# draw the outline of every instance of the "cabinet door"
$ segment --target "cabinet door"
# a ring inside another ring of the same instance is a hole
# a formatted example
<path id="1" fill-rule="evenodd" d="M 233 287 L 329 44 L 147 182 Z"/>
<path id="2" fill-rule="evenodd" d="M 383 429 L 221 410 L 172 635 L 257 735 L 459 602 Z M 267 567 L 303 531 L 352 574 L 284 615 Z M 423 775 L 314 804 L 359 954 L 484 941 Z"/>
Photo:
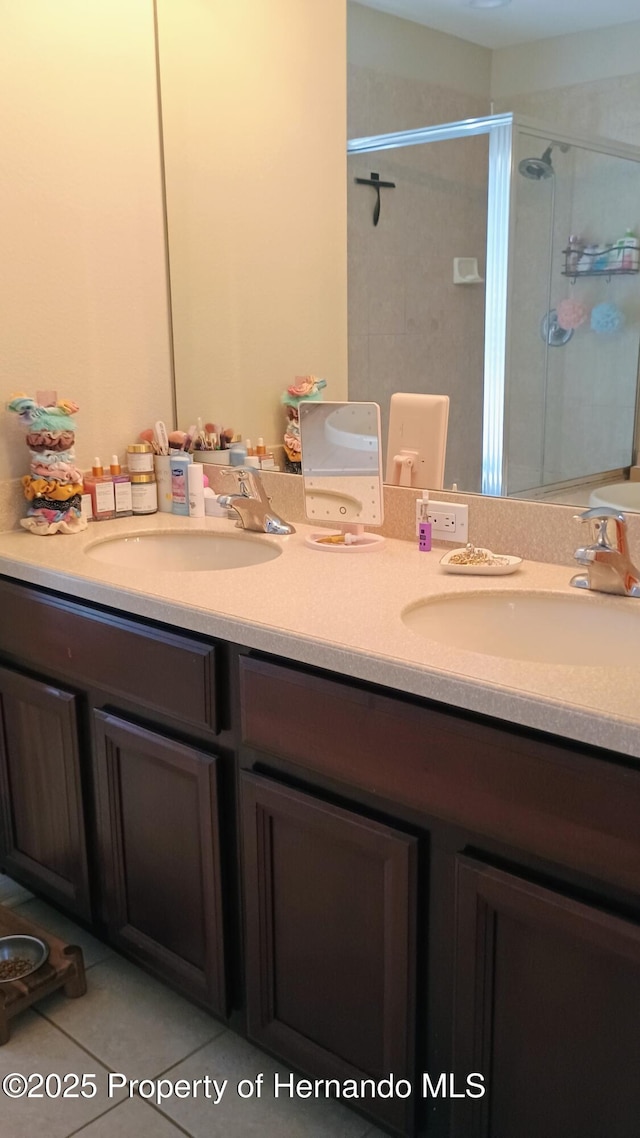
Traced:
<path id="1" fill-rule="evenodd" d="M 220 1015 L 226 1014 L 219 832 L 215 757 L 100 711 L 95 711 L 96 743 L 96 776 L 100 857 L 104 873 L 104 907 L 111 940 L 176 987 Z"/>
<path id="2" fill-rule="evenodd" d="M 413 837 L 245 771 L 241 776 L 245 879 L 248 1036 L 313 1077 L 342 1079 L 382 1078 L 411 1079 L 414 1029 L 414 940 L 416 841 Z M 412 1102 L 396 1096 L 353 1103 L 401 1134 L 411 1131 Z"/>
<path id="3" fill-rule="evenodd" d="M 457 866 L 457 943 L 456 948 L 455 1071 L 462 1085 L 470 1071 L 484 1074 L 487 1092 L 483 1099 L 456 1101 L 453 1132 L 456 1138 L 609 1138 L 638 1138 L 640 1113 L 640 1082 L 637 1067 L 640 1050 L 640 926 L 461 856 Z"/>
<path id="4" fill-rule="evenodd" d="M 73 913 L 90 919 L 90 906 L 85 831 L 81 789 L 79 743 L 75 696 L 59 688 L 0 667 L 0 862 L 6 871 Z"/>

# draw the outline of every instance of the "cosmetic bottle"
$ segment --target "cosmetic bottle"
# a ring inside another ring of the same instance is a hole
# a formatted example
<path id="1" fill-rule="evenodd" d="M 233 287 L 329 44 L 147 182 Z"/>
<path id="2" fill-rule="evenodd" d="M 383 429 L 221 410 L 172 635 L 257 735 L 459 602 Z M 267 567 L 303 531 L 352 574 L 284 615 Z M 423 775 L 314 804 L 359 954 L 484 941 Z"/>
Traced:
<path id="1" fill-rule="evenodd" d="M 244 467 L 246 464 L 247 454 L 247 450 L 244 443 L 234 443 L 229 448 L 229 459 L 230 465 Z"/>
<path id="2" fill-rule="evenodd" d="M 132 505 L 132 496 L 131 481 L 128 473 L 122 471 L 119 461 L 118 456 L 114 454 L 111 459 L 110 470 L 114 488 L 115 506 L 115 514 L 116 518 L 131 516 L 133 512 Z"/>
<path id="3" fill-rule="evenodd" d="M 420 551 L 430 551 L 432 547 L 432 527 L 428 517 L 429 511 L 429 492 L 423 489 L 421 498 L 416 499 L 416 532 L 419 539 L 419 547 Z"/>
<path id="4" fill-rule="evenodd" d="M 94 520 L 110 520 L 116 516 L 115 503 L 114 484 L 110 474 L 105 475 L 100 459 L 95 457 L 91 473 L 84 476 L 84 491 L 90 495 Z"/>
<path id="5" fill-rule="evenodd" d="M 149 443 L 144 442 L 127 445 L 127 466 L 130 474 L 134 473 L 153 472 L 154 468 L 154 456 L 153 449 Z"/>
<path id="6" fill-rule="evenodd" d="M 192 461 L 191 456 L 187 454 L 171 456 L 172 507 L 172 513 L 180 515 L 189 516 L 188 469 Z"/>
<path id="7" fill-rule="evenodd" d="M 191 463 L 187 469 L 187 477 L 189 501 L 189 516 L 192 518 L 201 518 L 205 516 L 204 479 L 204 472 L 201 464 Z"/>
<path id="8" fill-rule="evenodd" d="M 156 513 L 158 508 L 157 487 L 154 471 L 148 472 L 131 472 L 132 509 L 133 515 L 142 515 Z"/>
<path id="9" fill-rule="evenodd" d="M 634 233 L 631 229 L 627 229 L 623 241 L 622 268 L 627 271 L 637 270 L 640 265 L 640 243 Z"/>
<path id="10" fill-rule="evenodd" d="M 256 455 L 261 456 L 266 455 L 266 447 L 264 443 L 264 439 L 261 437 L 259 437 L 256 446 L 255 451 Z"/>
<path id="11" fill-rule="evenodd" d="M 158 502 L 158 508 L 160 512 L 167 512 L 171 513 L 173 508 L 171 473 L 171 454 L 154 455 L 154 466 L 157 484 Z"/>

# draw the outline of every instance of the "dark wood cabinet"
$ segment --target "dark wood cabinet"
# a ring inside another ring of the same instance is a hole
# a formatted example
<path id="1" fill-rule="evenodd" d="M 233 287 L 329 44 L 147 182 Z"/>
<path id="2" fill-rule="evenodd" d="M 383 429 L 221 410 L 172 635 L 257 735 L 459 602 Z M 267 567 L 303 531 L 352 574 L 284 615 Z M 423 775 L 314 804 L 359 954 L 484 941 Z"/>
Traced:
<path id="1" fill-rule="evenodd" d="M 80 766 L 80 739 L 75 695 L 55 685 L 42 682 L 6 668 L 0 668 L 0 863 L 6 871 L 74 914 L 87 919 L 91 916 L 85 825 Z"/>
<path id="2" fill-rule="evenodd" d="M 97 709 L 94 713 L 98 843 L 104 883 L 103 907 L 110 939 L 117 946 L 217 1014 L 227 1015 L 226 997 L 216 757 Z"/>
<path id="3" fill-rule="evenodd" d="M 413 1079 L 416 870 L 416 838 L 263 777 L 244 772 L 241 777 L 246 917 L 247 1019 L 249 1037 L 301 1070 L 325 1079 Z M 365 1097 L 360 1105 L 374 1118 L 401 1134 L 411 1131 L 413 1102 L 395 1095 L 388 1099 Z"/>
<path id="4" fill-rule="evenodd" d="M 554 890 L 461 856 L 456 866 L 456 988 L 454 1022 L 454 1066 L 462 1083 L 470 1071 L 485 1077 L 486 1093 L 482 1100 L 455 1100 L 452 1138 L 604 1138 L 638 1138 L 640 1113 L 640 1081 L 636 1075 L 640 1049 L 640 926 L 593 905 L 586 905 Z"/>
<path id="5" fill-rule="evenodd" d="M 626 758 L 288 662 L 0 579 L 0 869 L 88 922 L 116 947 L 279 1057 L 289 1071 L 322 1081 L 409 1080 L 416 1096 L 368 1097 L 351 1103 L 392 1134 L 448 1138 L 637 1138 L 640 1107 L 636 1062 L 640 1049 L 640 767 Z M 38 675 L 46 658 L 52 674 Z"/>

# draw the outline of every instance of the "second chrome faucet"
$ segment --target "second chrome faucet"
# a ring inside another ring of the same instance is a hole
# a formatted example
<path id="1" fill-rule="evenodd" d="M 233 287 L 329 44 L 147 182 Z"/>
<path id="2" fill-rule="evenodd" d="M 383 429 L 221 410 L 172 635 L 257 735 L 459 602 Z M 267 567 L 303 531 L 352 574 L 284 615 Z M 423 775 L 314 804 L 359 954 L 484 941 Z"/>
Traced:
<path id="1" fill-rule="evenodd" d="M 587 571 L 575 575 L 569 583 L 577 587 L 616 595 L 640 597 L 640 571 L 633 565 L 629 554 L 625 514 L 611 507 L 594 507 L 576 516 L 581 521 L 591 523 L 593 530 L 593 540 L 591 544 L 578 548 L 574 555 L 578 564 L 585 567 Z M 612 522 L 615 527 L 615 545 L 609 541 L 609 526 Z"/>
<path id="2" fill-rule="evenodd" d="M 272 509 L 270 501 L 258 473 L 248 468 L 223 468 L 219 473 L 226 478 L 234 480 L 236 492 L 219 496 L 219 504 L 224 507 L 233 509 L 238 517 L 238 526 L 247 530 L 278 535 L 287 535 L 295 532 L 295 527 L 281 519 Z"/>

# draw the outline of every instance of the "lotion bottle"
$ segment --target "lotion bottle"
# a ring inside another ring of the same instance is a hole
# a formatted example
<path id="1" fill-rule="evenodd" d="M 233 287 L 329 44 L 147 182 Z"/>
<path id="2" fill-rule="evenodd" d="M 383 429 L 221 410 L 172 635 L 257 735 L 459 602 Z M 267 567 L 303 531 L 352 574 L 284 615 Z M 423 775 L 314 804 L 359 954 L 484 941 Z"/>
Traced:
<path id="1" fill-rule="evenodd" d="M 187 473 L 188 492 L 189 502 L 189 516 L 193 518 L 201 518 L 205 516 L 204 475 L 202 464 L 196 463 L 192 463 L 188 466 Z"/>

